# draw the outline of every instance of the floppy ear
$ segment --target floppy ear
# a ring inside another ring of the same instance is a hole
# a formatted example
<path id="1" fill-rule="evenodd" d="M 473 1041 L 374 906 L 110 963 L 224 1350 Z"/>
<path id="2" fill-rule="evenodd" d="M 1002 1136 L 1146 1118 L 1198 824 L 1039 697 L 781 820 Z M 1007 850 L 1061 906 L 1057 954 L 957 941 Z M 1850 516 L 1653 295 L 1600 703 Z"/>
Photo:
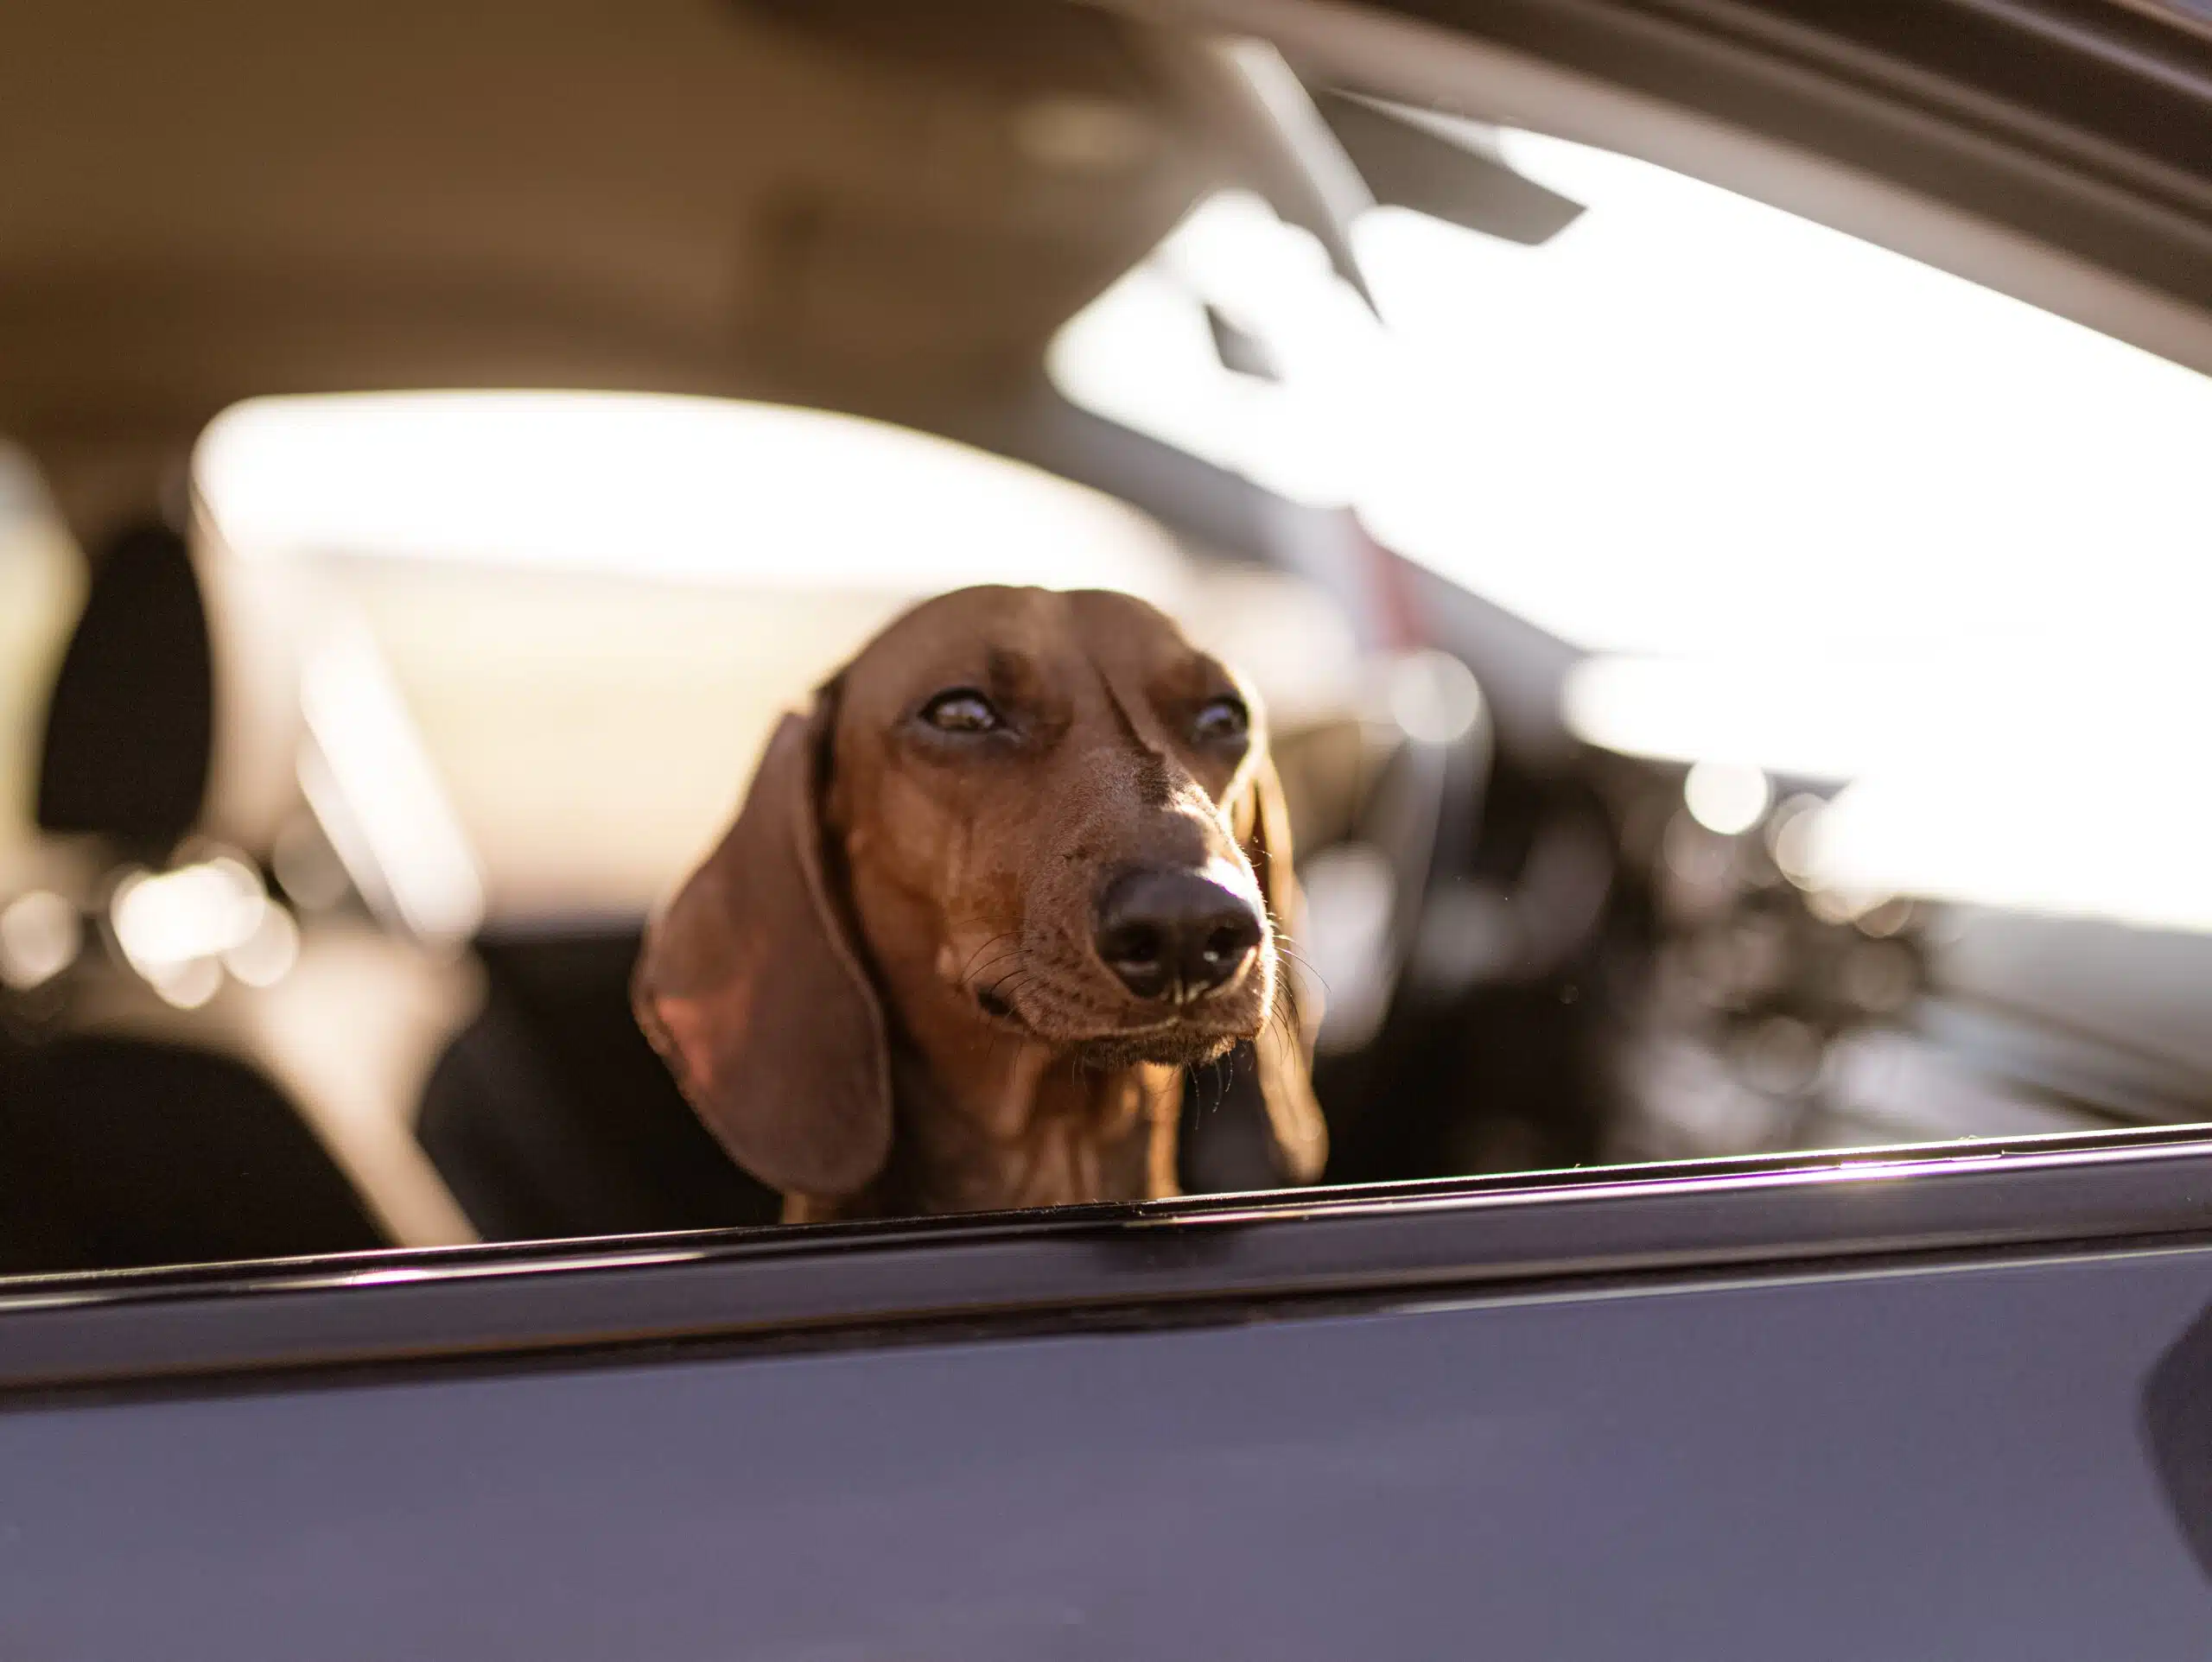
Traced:
<path id="1" fill-rule="evenodd" d="M 672 1069 L 685 1095 L 734 1160 L 784 1193 L 830 1198 L 858 1191 L 878 1172 L 887 1154 L 893 1127 L 887 1051 L 881 1008 L 851 942 L 827 873 L 818 805 L 826 783 L 835 706 L 835 685 L 818 696 L 811 717 L 785 715 L 767 744 L 736 822 L 649 930 L 632 983 L 632 1007 L 644 1031 Z"/>
<path id="2" fill-rule="evenodd" d="M 1253 1044 L 1255 1072 L 1279 1164 L 1290 1183 L 1310 1183 L 1320 1177 L 1327 1157 L 1327 1127 L 1309 1081 L 1313 1025 L 1303 1013 L 1286 941 L 1294 939 L 1302 920 L 1302 902 L 1293 869 L 1290 823 L 1280 780 L 1270 758 L 1263 752 L 1254 759 L 1236 823 L 1246 856 L 1254 868 L 1277 936 L 1276 993 L 1266 1024 Z"/>

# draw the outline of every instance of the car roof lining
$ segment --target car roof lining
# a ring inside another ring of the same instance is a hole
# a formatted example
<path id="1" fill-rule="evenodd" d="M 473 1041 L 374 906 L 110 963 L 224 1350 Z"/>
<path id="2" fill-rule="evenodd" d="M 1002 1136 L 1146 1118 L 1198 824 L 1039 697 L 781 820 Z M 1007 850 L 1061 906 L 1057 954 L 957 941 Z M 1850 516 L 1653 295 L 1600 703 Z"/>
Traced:
<path id="1" fill-rule="evenodd" d="M 204 421 L 238 397 L 268 392 L 442 386 L 596 387 L 736 395 L 839 408 L 994 444 L 1037 410 L 1042 348 L 1065 319 L 1147 251 L 1205 190 L 1238 181 L 1283 196 L 1284 156 L 1227 84 L 1205 30 L 1276 40 L 1312 82 L 1439 106 L 1629 152 L 1874 241 L 2212 373 L 2212 314 L 2039 239 L 1802 147 L 1492 42 L 1306 0 L 1130 0 L 1103 9 L 1036 0 L 957 0 L 959 29 L 921 28 L 903 0 L 639 0 L 613 31 L 598 8 L 493 0 L 461 10 L 406 0 L 363 24 L 265 0 L 215 0 L 185 11 L 124 0 L 95 7 L 11 9 L 0 29 L 0 429 L 35 455 L 81 541 L 157 505 Z M 1104 113 L 1123 146 L 1039 146 L 1036 131 Z M 1918 143 L 1966 143 L 1923 123 Z"/>
<path id="2" fill-rule="evenodd" d="M 460 9 L 409 1 L 358 15 L 242 0 L 178 10 L 144 3 L 10 10 L 0 36 L 0 428 L 40 458 L 71 511 L 93 455 L 169 455 L 220 408 L 254 393 L 435 386 L 590 386 L 774 397 L 934 423 L 1033 382 L 1052 333 L 1159 240 L 1204 190 L 1264 171 L 1265 134 L 1225 129 L 1217 67 L 1202 42 L 1082 8 L 999 0 L 955 36 L 898 25 L 896 0 L 806 9 L 739 0 L 640 0 L 622 9 L 500 0 Z"/>

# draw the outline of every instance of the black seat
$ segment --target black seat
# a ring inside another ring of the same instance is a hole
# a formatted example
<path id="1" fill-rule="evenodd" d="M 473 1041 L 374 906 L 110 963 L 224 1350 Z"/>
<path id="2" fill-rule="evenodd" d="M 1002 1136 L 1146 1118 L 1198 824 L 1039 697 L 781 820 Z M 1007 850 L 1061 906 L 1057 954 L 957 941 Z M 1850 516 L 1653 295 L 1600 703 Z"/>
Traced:
<path id="1" fill-rule="evenodd" d="M 35 814 L 40 829 L 57 834 L 95 834 L 141 857 L 160 859 L 197 824 L 207 790 L 213 749 L 213 687 L 210 631 L 199 585 L 182 536 L 160 525 L 138 525 L 117 536 L 99 564 L 48 701 Z"/>
<path id="2" fill-rule="evenodd" d="M 283 1094 L 245 1063 L 209 1052 L 134 1039 L 79 1035 L 0 1055 L 0 1273 L 34 1273 L 365 1250 L 385 1244 L 358 1197 Z"/>
<path id="3" fill-rule="evenodd" d="M 73 1031 L 66 996 L 0 1022 L 0 1272 L 54 1272 L 358 1250 L 385 1244 L 361 1201 L 282 1091 L 245 1063 L 188 1044 Z M 211 768 L 213 702 L 211 644 L 205 610 L 183 537 L 157 524 L 126 530 L 99 561 L 48 706 L 35 806 L 41 831 L 93 837 L 114 859 L 161 862 L 198 821 Z M 129 974 L 118 966 L 87 966 L 79 977 Z"/>
<path id="4" fill-rule="evenodd" d="M 416 1129 L 420 1141 L 472 1222 L 488 1239 L 535 1239 L 773 1223 L 780 1214 L 779 1198 L 734 1164 L 690 1109 L 632 1018 L 627 987 L 640 936 L 632 928 L 480 940 L 476 947 L 490 980 L 486 1010 L 449 1044 L 426 1085 Z"/>

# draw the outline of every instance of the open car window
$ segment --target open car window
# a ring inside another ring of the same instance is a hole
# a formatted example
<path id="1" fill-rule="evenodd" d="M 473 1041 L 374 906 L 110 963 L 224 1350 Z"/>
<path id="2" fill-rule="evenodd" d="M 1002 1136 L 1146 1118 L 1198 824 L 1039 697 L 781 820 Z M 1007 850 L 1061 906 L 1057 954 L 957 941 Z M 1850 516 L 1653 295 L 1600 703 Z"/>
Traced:
<path id="1" fill-rule="evenodd" d="M 1710 1159 L 1740 1175 L 1808 1152 L 2171 1128 L 2196 1120 L 2209 1086 L 2202 786 L 2186 760 L 2204 689 L 2199 461 L 2212 437 L 2212 383 L 2196 371 L 1871 244 L 1629 155 L 1381 99 L 1255 46 L 1115 22 L 1176 73 L 1073 41 L 978 77 L 893 38 L 849 39 L 733 10 L 745 83 L 837 141 L 800 165 L 732 142 L 651 193 L 651 132 L 588 157 L 551 147 L 542 181 L 628 226 L 589 261 L 512 189 L 513 155 L 460 122 L 435 225 L 382 195 L 389 290 L 308 282 L 337 231 L 263 178 L 272 213 L 142 230 L 110 275 L 127 286 L 181 269 L 222 375 L 190 382 L 193 353 L 148 362 L 185 390 L 150 450 L 142 407 L 35 432 L 0 479 L 0 1272 L 37 1273 L 774 1225 L 789 1199 L 703 1120 L 636 1018 L 640 941 L 739 813 L 768 740 L 878 631 L 927 596 L 976 584 L 1109 590 L 1154 605 L 1260 704 L 1297 883 L 1274 916 L 1297 1063 L 1326 1126 L 1324 1188 L 1445 1182 L 1569 1188 L 1623 1164 Z M 1152 1083 L 1176 1139 L 1150 1192 L 1204 1196 L 1282 1188 L 1230 1063 L 1206 1057 Z M 667 327 L 625 333 L 555 306 L 447 310 L 468 282 L 495 293 L 519 250 Z M 281 317 L 190 263 L 220 234 L 296 239 Z M 700 49 L 671 107 L 737 123 Z M 267 168 L 195 130 L 177 166 Z M 700 204 L 745 200 L 741 263 Z M 334 113 L 324 162 L 366 166 Z"/>
<path id="2" fill-rule="evenodd" d="M 1248 197 L 1215 197 L 1060 336 L 1053 371 L 1071 396 L 1294 497 L 1350 508 L 1374 536 L 1555 649 L 1544 669 L 1493 678 L 1491 701 L 1525 750 L 1566 741 L 1646 764 L 1681 790 L 1622 813 L 1642 833 L 1660 916 L 1684 930 L 1660 955 L 1659 996 L 1733 1027 L 1727 1068 L 1640 1066 L 1654 1152 L 1737 1152 L 1769 1135 L 1820 1142 L 2081 1127 L 2159 1094 L 2188 1119 L 2200 1051 L 2168 973 L 2202 960 L 2197 782 L 2175 765 L 2202 700 L 2192 455 L 2212 433 L 2212 382 L 2197 371 L 1888 250 L 1645 162 L 1543 136 L 1397 107 L 1402 127 L 1504 162 L 1565 206 L 1547 237 L 1459 222 L 1384 198 L 1352 222 L 1368 307 L 1313 239 Z M 1435 910 L 1438 956 L 1479 959 L 1496 919 L 1462 894 Z M 1264 377 L 1223 363 L 1207 322 L 1227 314 L 1255 339 L 1290 336 Z M 1834 958 L 1808 980 L 1782 939 L 1799 924 L 1831 935 Z"/>

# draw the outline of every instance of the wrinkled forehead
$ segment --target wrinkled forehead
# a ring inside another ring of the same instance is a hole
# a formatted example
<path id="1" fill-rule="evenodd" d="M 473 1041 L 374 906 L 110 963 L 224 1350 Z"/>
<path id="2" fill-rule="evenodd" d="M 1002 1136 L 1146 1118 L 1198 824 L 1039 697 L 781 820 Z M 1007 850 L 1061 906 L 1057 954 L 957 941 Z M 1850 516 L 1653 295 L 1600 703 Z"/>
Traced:
<path id="1" fill-rule="evenodd" d="M 1172 621 L 1142 601 L 1112 592 L 995 587 L 957 591 L 925 603 L 893 622 L 857 656 L 843 675 L 843 701 L 848 718 L 857 726 L 880 726 L 906 713 L 914 701 L 946 688 L 966 685 L 993 693 L 1045 696 L 1081 706 L 1105 678 L 1138 693 L 1219 678 L 1223 669 L 1189 644 Z"/>

